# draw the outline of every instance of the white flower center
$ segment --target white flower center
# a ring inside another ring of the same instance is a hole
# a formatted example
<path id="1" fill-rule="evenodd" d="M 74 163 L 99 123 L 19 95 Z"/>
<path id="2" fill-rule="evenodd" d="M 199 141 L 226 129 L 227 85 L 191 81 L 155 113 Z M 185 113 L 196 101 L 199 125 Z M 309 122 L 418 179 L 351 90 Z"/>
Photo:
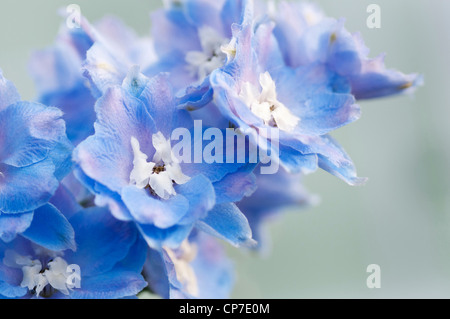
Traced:
<path id="1" fill-rule="evenodd" d="M 197 278 L 195 273 L 190 263 L 196 258 L 198 253 L 197 248 L 194 244 L 190 244 L 187 240 L 182 243 L 180 248 L 175 251 L 167 248 L 164 248 L 174 265 L 176 274 L 178 280 L 183 286 L 189 294 L 195 297 L 199 296 L 199 290 Z"/>
<path id="2" fill-rule="evenodd" d="M 53 293 L 52 289 L 60 292 L 68 296 L 71 289 L 72 289 L 68 284 L 68 280 L 69 275 L 67 262 L 62 257 L 56 257 L 47 263 L 46 267 L 43 267 L 41 261 L 37 259 L 33 260 L 30 256 L 22 256 L 13 251 L 9 250 L 5 252 L 3 262 L 5 265 L 12 268 L 21 269 L 23 273 L 23 277 L 21 287 L 27 288 L 38 296 L 44 291 L 45 295 L 49 296 Z"/>
<path id="3" fill-rule="evenodd" d="M 188 64 L 188 69 L 193 77 L 196 77 L 201 80 L 208 76 L 213 71 L 221 67 L 225 64 L 228 55 L 222 50 L 222 46 L 228 47 L 227 46 L 230 40 L 223 37 L 211 27 L 204 27 L 199 30 L 199 35 L 202 48 L 202 51 L 191 51 L 186 54 L 185 60 Z"/>
<path id="4" fill-rule="evenodd" d="M 266 125 L 278 128 L 283 131 L 292 132 L 300 122 L 300 118 L 296 117 L 285 105 L 278 101 L 275 83 L 268 72 L 267 72 L 260 75 L 260 82 L 261 90 L 249 82 L 245 82 L 242 87 L 239 95 L 254 114 L 263 120 Z"/>
<path id="5" fill-rule="evenodd" d="M 182 185 L 188 182 L 190 178 L 182 173 L 179 162 L 172 152 L 170 140 L 166 140 L 161 132 L 153 135 L 152 140 L 153 145 L 156 151 L 152 162 L 147 162 L 148 156 L 141 152 L 139 141 L 134 137 L 130 138 L 134 154 L 133 169 L 130 175 L 130 183 L 141 189 L 149 188 L 152 193 L 163 199 L 167 200 L 172 196 L 176 195 L 174 184 Z"/>

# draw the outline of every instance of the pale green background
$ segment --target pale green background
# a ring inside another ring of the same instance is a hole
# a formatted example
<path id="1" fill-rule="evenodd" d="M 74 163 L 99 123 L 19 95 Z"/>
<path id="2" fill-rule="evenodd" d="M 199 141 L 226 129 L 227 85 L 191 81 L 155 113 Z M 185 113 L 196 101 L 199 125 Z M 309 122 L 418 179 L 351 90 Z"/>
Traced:
<path id="1" fill-rule="evenodd" d="M 345 147 L 358 166 L 360 175 L 370 177 L 366 187 L 353 188 L 322 172 L 307 177 L 306 183 L 311 191 L 321 195 L 322 205 L 305 212 L 288 214 L 270 227 L 273 239 L 273 250 L 270 256 L 262 258 L 228 249 L 237 265 L 239 279 L 233 297 L 259 298 L 362 297 L 450 297 L 450 125 L 448 63 L 450 44 L 450 2 L 437 0 L 372 0 L 326 0 L 318 1 L 330 16 L 346 17 L 348 30 L 361 31 L 374 56 L 387 51 L 387 65 L 408 72 L 419 72 L 425 75 L 426 84 L 413 98 L 402 97 L 362 103 L 363 116 L 360 121 L 338 131 L 335 135 Z M 31 50 L 50 46 L 62 20 L 56 14 L 57 8 L 76 1 L 2 0 L 0 6 L 0 65 L 7 77 L 15 82 L 26 99 L 34 98 L 33 84 L 28 76 L 26 64 Z M 78 0 L 84 13 L 92 22 L 108 12 L 121 17 L 141 34 L 146 34 L 150 27 L 148 12 L 161 5 L 159 1 L 130 0 L 122 1 Z M 378 3 L 382 9 L 382 29 L 370 31 L 366 26 L 366 8 L 369 3 Z M 382 289 L 371 290 L 366 287 L 366 266 L 373 263 L 380 264 L 382 271 Z"/>

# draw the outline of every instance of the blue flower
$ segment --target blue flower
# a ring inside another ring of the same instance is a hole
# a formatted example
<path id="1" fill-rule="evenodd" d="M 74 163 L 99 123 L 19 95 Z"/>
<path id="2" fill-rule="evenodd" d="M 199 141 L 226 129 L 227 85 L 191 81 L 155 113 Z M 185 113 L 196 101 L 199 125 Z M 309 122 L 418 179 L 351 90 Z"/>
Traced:
<path id="1" fill-rule="evenodd" d="M 133 68 L 121 87 L 111 87 L 96 104 L 97 120 L 95 124 L 95 134 L 79 145 L 74 152 L 74 159 L 76 163 L 75 176 L 96 195 L 96 204 L 100 206 L 108 206 L 116 218 L 125 221 L 134 221 L 151 247 L 158 248 L 165 246 L 176 248 L 185 240 L 194 227 L 201 227 L 237 245 L 251 242 L 251 232 L 246 218 L 233 203 L 239 200 L 254 188 L 251 170 L 244 164 L 224 164 L 188 163 L 181 161 L 172 149 L 171 138 L 173 130 L 180 128 L 191 129 L 194 124 L 187 111 L 177 109 L 174 97 L 166 76 L 162 75 L 149 79 L 142 75 L 137 68 Z M 196 142 L 189 144 L 189 151 L 194 155 Z"/>
<path id="2" fill-rule="evenodd" d="M 92 208 L 76 212 L 67 207 L 68 199 L 61 196 L 57 201 L 62 203 L 76 234 L 77 250 L 61 250 L 55 251 L 47 249 L 20 236 L 8 244 L 0 243 L 0 299 L 50 298 L 55 299 L 67 298 L 74 299 L 114 299 L 134 296 L 147 286 L 141 274 L 147 251 L 146 244 L 133 224 L 120 222 L 112 217 L 108 210 L 101 208 Z"/>
<path id="3" fill-rule="evenodd" d="M 135 32 L 118 19 L 111 16 L 108 16 L 92 26 L 86 19 L 82 18 L 81 28 L 77 32 L 93 44 L 84 52 L 85 56 L 82 67 L 84 76 L 89 80 L 92 93 L 96 98 L 100 97 L 112 86 L 118 85 L 120 86 L 126 77 L 130 68 L 134 66 L 139 66 L 146 75 L 157 75 L 144 71 L 151 67 L 157 60 L 152 39 L 145 37 L 141 38 L 137 36 Z"/>
<path id="4" fill-rule="evenodd" d="M 44 216 L 48 208 L 46 204 L 55 193 L 59 185 L 59 181 L 68 174 L 71 168 L 71 155 L 72 147 L 65 133 L 65 124 L 60 110 L 35 103 L 21 101 L 16 89 L 13 84 L 4 78 L 0 71 L 0 239 L 7 241 L 13 240 L 17 234 L 23 233 L 32 226 L 34 230 L 44 227 L 46 222 Z M 53 221 L 64 223 L 63 218 L 57 214 Z"/>
<path id="5" fill-rule="evenodd" d="M 117 63 L 125 70 L 119 84 L 126 75 L 128 68 L 135 64 L 145 65 L 144 61 L 148 59 L 153 62 L 151 41 L 147 39 L 140 39 L 119 20 L 113 17 L 105 17 L 93 26 L 83 17 L 82 22 L 82 28 L 69 29 L 64 26 L 60 32 L 53 47 L 34 53 L 30 62 L 30 70 L 37 86 L 40 102 L 46 105 L 56 106 L 64 111 L 64 118 L 67 124 L 67 133 L 70 140 L 76 145 L 86 138 L 94 133 L 93 125 L 95 121 L 94 105 L 96 101 L 95 97 L 99 97 L 98 88 L 92 86 L 84 75 L 83 66 L 88 55 L 88 51 L 96 42 L 109 48 L 118 56 Z M 106 67 L 106 63 L 98 62 L 97 66 L 101 69 Z"/>
<path id="6" fill-rule="evenodd" d="M 36 84 L 38 92 L 38 101 L 43 104 L 58 107 L 64 112 L 64 119 L 67 124 L 67 134 L 69 139 L 76 145 L 93 133 L 93 124 L 95 120 L 95 115 L 94 108 L 95 100 L 91 93 L 88 82 L 83 76 L 81 66 L 83 56 L 71 43 L 66 40 L 68 31 L 64 30 L 53 47 L 41 51 L 35 52 L 32 56 L 29 66 L 31 74 Z"/>
<path id="7" fill-rule="evenodd" d="M 254 19 L 252 1 L 248 1 L 243 24 L 234 28 L 234 36 L 229 53 L 229 62 L 224 67 L 213 72 L 211 76 L 211 81 L 215 94 L 215 102 L 224 116 L 228 119 L 245 134 L 249 135 L 261 148 L 269 147 L 272 158 L 279 158 L 281 165 L 291 173 L 315 171 L 319 167 L 343 179 L 351 185 L 361 185 L 366 179 L 358 178 L 352 161 L 342 149 L 327 133 L 353 122 L 359 118 L 360 111 L 348 86 L 336 88 L 335 84 L 339 76 L 320 64 L 312 64 L 294 69 L 285 64 L 273 32 L 274 24 L 258 22 Z"/>
<path id="8" fill-rule="evenodd" d="M 229 298 L 234 282 L 234 276 L 232 263 L 226 257 L 223 247 L 212 237 L 201 232 L 196 232 L 189 237 L 178 249 L 172 249 L 166 248 L 159 250 L 150 250 L 148 256 L 147 261 L 144 267 L 144 273 L 145 277 L 149 283 L 149 288 L 163 298 L 168 299 L 222 299 Z"/>
<path id="9" fill-rule="evenodd" d="M 142 73 L 148 76 L 155 75 L 161 72 L 169 72 L 171 82 L 176 90 L 180 105 L 190 109 L 195 109 L 205 105 L 211 101 L 213 92 L 209 83 L 209 76 L 212 71 L 224 65 L 226 61 L 226 55 L 223 51 L 223 47 L 228 45 L 232 36 L 231 27 L 233 23 L 240 23 L 242 15 L 242 0 L 184 0 L 182 1 L 167 1 L 165 9 L 158 10 L 151 15 L 152 21 L 152 33 L 155 50 L 160 59 Z"/>
<path id="10" fill-rule="evenodd" d="M 359 33 L 352 34 L 344 28 L 344 21 L 326 17 L 315 5 L 308 3 L 296 3 L 280 2 L 272 16 L 276 24 L 274 32 L 280 46 L 284 60 L 288 66 L 295 68 L 315 64 L 323 65 L 338 76 L 333 84 L 336 88 L 344 89 L 348 86 L 357 100 L 377 98 L 402 93 L 412 93 L 423 82 L 422 77 L 416 74 L 406 75 L 398 71 L 387 69 L 384 64 L 384 53 L 373 60 L 368 58 L 369 50 L 365 45 Z"/>

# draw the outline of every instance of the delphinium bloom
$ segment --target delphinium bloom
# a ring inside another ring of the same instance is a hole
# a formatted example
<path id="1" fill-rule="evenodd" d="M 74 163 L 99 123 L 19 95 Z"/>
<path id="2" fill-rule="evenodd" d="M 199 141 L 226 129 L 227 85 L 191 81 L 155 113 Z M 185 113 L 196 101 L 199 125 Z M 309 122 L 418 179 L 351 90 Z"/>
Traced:
<path id="1" fill-rule="evenodd" d="M 371 60 L 360 36 L 350 34 L 339 20 L 328 18 L 313 5 L 284 3 L 268 7 L 265 1 L 241 0 L 167 0 L 165 8 L 152 14 L 152 39 L 139 37 L 116 18 L 108 17 L 93 26 L 82 16 L 80 28 L 61 29 L 54 47 L 34 54 L 30 67 L 38 88 L 38 100 L 44 104 L 21 102 L 14 86 L 0 75 L 0 298 L 116 298 L 133 297 L 145 287 L 165 298 L 227 298 L 234 280 L 231 264 L 216 238 L 222 239 L 238 247 L 263 249 L 267 246 L 262 226 L 289 206 L 306 207 L 315 201 L 302 187 L 302 174 L 321 168 L 353 185 L 362 185 L 366 180 L 357 176 L 353 162 L 329 133 L 360 118 L 359 100 L 411 92 L 421 83 L 421 77 L 386 69 L 382 56 Z M 270 175 L 257 172 L 268 158 L 259 152 L 254 163 L 247 152 L 243 161 L 228 162 L 228 152 L 237 153 L 256 145 L 285 169 Z M 223 135 L 230 129 L 246 143 L 210 149 L 214 161 L 205 160 L 203 150 L 217 142 L 217 135 L 207 134 L 210 129 Z M 81 269 L 81 287 L 74 287 L 69 279 L 72 267 Z M 71 169 L 71 139 L 77 147 L 73 154 L 74 172 L 59 184 Z M 92 197 L 74 182 L 75 175 Z M 203 158 L 196 161 L 199 147 Z"/>
<path id="2" fill-rule="evenodd" d="M 359 33 L 352 34 L 344 28 L 344 19 L 337 20 L 326 16 L 317 6 L 310 3 L 291 3 L 283 1 L 276 6 L 271 16 L 276 25 L 274 33 L 279 45 L 285 62 L 289 67 L 296 68 L 311 65 L 320 65 L 324 67 L 335 75 L 335 80 L 331 83 L 335 90 L 348 91 L 358 100 L 365 99 L 370 99 L 404 93 L 412 93 L 422 82 L 422 76 L 415 74 L 404 74 L 395 70 L 386 69 L 384 62 L 384 54 L 372 59 L 368 58 L 369 51 Z"/>
<path id="3" fill-rule="evenodd" d="M 85 58 L 86 51 L 93 44 L 88 41 L 82 41 L 76 42 L 75 32 L 66 28 L 62 28 L 54 46 L 34 53 L 33 54 L 29 64 L 30 72 L 36 84 L 38 95 L 38 100 L 43 104 L 60 108 L 64 113 L 64 119 L 67 125 L 67 134 L 72 143 L 76 145 L 94 132 L 93 125 L 95 118 L 94 106 L 95 100 L 91 93 L 87 79 L 82 75 L 82 63 Z"/>
<path id="4" fill-rule="evenodd" d="M 231 27 L 233 23 L 240 23 L 242 16 L 242 1 L 228 0 L 209 1 L 205 0 L 186 0 L 182 1 L 166 1 L 166 8 L 157 11 L 152 14 L 152 35 L 154 40 L 156 52 L 160 59 L 152 68 L 151 72 L 171 72 L 171 81 L 177 90 L 181 99 L 180 103 L 189 108 L 193 109 L 206 104 L 212 100 L 213 92 L 209 82 L 209 75 L 215 70 L 223 66 L 226 62 L 227 57 L 224 49 L 229 43 L 232 37 Z"/>
<path id="5" fill-rule="evenodd" d="M 30 70 L 37 86 L 39 101 L 47 105 L 58 107 L 64 111 L 64 118 L 67 123 L 68 137 L 75 145 L 94 133 L 93 125 L 95 121 L 94 103 L 101 94 L 96 87 L 89 84 L 89 77 L 85 77 L 83 67 L 87 58 L 87 53 L 95 43 L 105 47 L 113 53 L 116 58 L 115 63 L 115 69 L 109 69 L 109 64 L 100 62 L 94 64 L 101 70 L 111 72 L 122 81 L 132 65 L 137 64 L 144 68 L 156 60 L 152 42 L 149 38 L 140 38 L 120 20 L 112 16 L 108 16 L 92 25 L 83 17 L 80 28 L 68 28 L 65 24 L 61 29 L 54 45 L 47 49 L 35 52 L 30 61 Z"/>
<path id="6" fill-rule="evenodd" d="M 81 299 L 114 299 L 134 296 L 148 285 L 141 274 L 146 257 L 146 244 L 133 224 L 120 222 L 112 217 L 108 210 L 101 208 L 93 208 L 77 211 L 77 203 L 72 203 L 66 191 L 62 190 L 52 199 L 68 218 L 76 233 L 76 249 L 49 250 L 22 237 L 18 237 L 10 243 L 0 243 L 0 299 L 22 298 Z"/>
<path id="7" fill-rule="evenodd" d="M 95 124 L 95 134 L 79 145 L 74 153 L 76 175 L 96 196 L 96 204 L 102 206 L 108 205 L 115 217 L 124 221 L 134 221 L 151 247 L 156 248 L 167 247 L 176 248 L 186 239 L 194 227 L 199 227 L 231 242 L 236 245 L 251 243 L 251 232 L 246 218 L 232 202 L 239 200 L 253 188 L 251 174 L 251 170 L 247 172 L 240 171 L 246 164 L 211 164 L 180 161 L 173 149 L 171 138 L 173 130 L 181 128 L 190 129 L 195 125 L 187 111 L 177 109 L 174 97 L 166 76 L 162 75 L 149 79 L 142 75 L 137 68 L 132 68 L 122 86 L 112 86 L 96 104 L 97 120 Z M 191 142 L 187 151 L 194 155 L 196 142 L 203 143 L 201 135 L 200 140 Z M 249 183 L 241 183 L 241 179 L 246 180 L 249 175 Z"/>
<path id="8" fill-rule="evenodd" d="M 164 248 L 160 250 L 150 250 L 148 256 L 147 261 L 144 267 L 144 274 L 149 283 L 149 288 L 163 298 L 178 299 L 190 299 L 194 298 L 209 299 L 223 299 L 229 297 L 234 283 L 234 274 L 231 261 L 226 258 L 224 248 L 219 244 L 215 238 L 202 232 L 194 232 L 176 249 Z"/>
<path id="9" fill-rule="evenodd" d="M 213 72 L 211 80 L 215 93 L 216 103 L 224 116 L 243 132 L 252 137 L 255 142 L 262 141 L 271 144 L 275 157 L 279 157 L 281 165 L 290 172 L 312 172 L 319 166 L 353 185 L 363 184 L 364 179 L 358 178 L 352 162 L 338 144 L 326 134 L 359 118 L 360 110 L 350 92 L 333 86 L 337 75 L 320 65 L 309 65 L 295 69 L 285 65 L 276 40 L 272 33 L 273 24 L 256 23 L 252 8 L 252 1 L 248 1 L 246 13 L 243 24 L 234 28 L 234 48 L 229 56 L 229 63 L 222 68 Z M 266 132 L 272 129 L 277 130 L 279 137 L 275 145 Z"/>
<path id="10" fill-rule="evenodd" d="M 88 50 L 96 43 L 106 47 L 113 52 L 117 58 L 115 62 L 117 68 L 109 67 L 107 62 L 97 62 L 96 66 L 105 72 L 113 72 L 115 77 L 121 77 L 117 73 L 121 70 L 125 70 L 121 82 L 125 76 L 129 67 L 136 63 L 144 67 L 152 63 L 155 59 L 152 46 L 152 41 L 148 38 L 140 38 L 117 18 L 110 16 L 106 16 L 92 26 L 85 18 L 81 18 L 81 28 L 68 28 L 64 23 L 53 46 L 44 50 L 35 52 L 30 60 L 29 67 L 37 87 L 38 93 L 38 100 L 42 103 L 60 108 L 64 113 L 64 119 L 67 125 L 67 136 L 75 146 L 94 133 L 94 124 L 96 117 L 94 106 L 96 100 L 101 94 L 94 84 L 89 81 L 89 77 L 85 76 L 83 67 L 86 61 Z M 92 200 L 88 191 L 78 183 L 71 173 L 63 181 L 71 190 L 80 201 L 90 204 Z"/>
<path id="11" fill-rule="evenodd" d="M 17 235 L 25 232 L 32 226 L 33 231 L 29 230 L 26 235 L 33 238 L 38 232 L 44 232 L 47 225 L 45 215 L 49 213 L 54 224 L 60 223 L 59 236 L 70 238 L 70 227 L 63 227 L 67 222 L 59 212 L 53 210 L 47 204 L 58 188 L 59 182 L 71 169 L 71 155 L 72 147 L 65 134 L 65 124 L 60 110 L 37 103 L 21 101 L 19 94 L 13 84 L 4 78 L 0 71 L 0 239 L 6 241 L 12 241 Z"/>

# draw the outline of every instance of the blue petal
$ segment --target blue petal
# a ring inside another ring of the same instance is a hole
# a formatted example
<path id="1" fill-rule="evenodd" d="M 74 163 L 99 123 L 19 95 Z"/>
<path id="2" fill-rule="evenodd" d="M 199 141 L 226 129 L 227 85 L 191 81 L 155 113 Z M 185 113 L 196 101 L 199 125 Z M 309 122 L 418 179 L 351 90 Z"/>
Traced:
<path id="1" fill-rule="evenodd" d="M 29 213 L 17 214 L 2 214 L 0 211 L 0 239 L 6 242 L 10 242 L 16 238 L 17 234 L 23 233 L 30 226 L 33 219 L 33 212 Z"/>
<path id="2" fill-rule="evenodd" d="M 323 135 L 355 121 L 360 118 L 360 108 L 355 103 L 354 97 L 348 93 L 335 92 L 332 86 L 336 76 L 320 66 L 313 66 L 305 68 L 300 68 L 295 71 L 287 69 L 285 69 L 272 75 L 277 85 L 277 92 L 279 95 L 279 100 L 297 116 L 301 119 L 297 130 L 300 134 L 311 135 Z"/>
<path id="3" fill-rule="evenodd" d="M 133 224 L 121 222 L 117 220 L 111 215 L 107 209 L 101 208 L 92 208 L 79 212 L 70 219 L 76 234 L 77 252 L 68 251 L 65 255 L 66 260 L 70 263 L 78 264 L 83 272 L 82 276 L 97 276 L 109 272 L 119 262 L 127 256 L 138 235 L 137 231 Z"/>
<path id="4" fill-rule="evenodd" d="M 47 204 L 34 211 L 34 217 L 30 227 L 22 234 L 22 236 L 47 249 L 55 251 L 59 251 L 69 249 L 75 250 L 76 248 L 74 230 L 64 215 L 51 204 Z"/>
<path id="5" fill-rule="evenodd" d="M 255 243 L 252 237 L 252 232 L 247 219 L 237 207 L 236 205 L 228 203 L 228 204 L 215 205 L 217 206 L 209 212 L 207 217 L 200 221 L 197 225 L 198 228 L 212 235 L 227 241 L 235 246 L 253 246 Z"/>
<path id="6" fill-rule="evenodd" d="M 92 92 L 95 97 L 99 97 L 105 93 L 110 88 L 116 86 L 121 85 L 128 72 L 129 65 L 115 55 L 102 42 L 95 42 L 93 46 L 87 51 L 87 58 L 84 64 L 85 76 L 89 79 L 92 84 Z"/>
<path id="7" fill-rule="evenodd" d="M 164 299 L 170 299 L 170 285 L 165 261 L 161 251 L 157 250 L 149 249 L 147 260 L 144 266 L 144 275 L 149 284 L 149 287 L 159 296 Z"/>
<path id="8" fill-rule="evenodd" d="M 181 226 L 179 225 L 166 229 L 161 229 L 156 227 L 152 225 L 146 225 L 142 224 L 138 226 L 144 238 L 147 242 L 150 247 L 156 249 L 160 249 L 164 246 L 171 248 L 178 248 L 181 244 L 188 236 L 191 232 L 193 227 L 192 225 L 185 225 Z"/>
<path id="9" fill-rule="evenodd" d="M 3 77 L 3 73 L 1 69 L 0 71 L 0 112 L 10 105 L 11 105 L 19 101 L 20 101 L 20 96 L 16 88 L 13 83 Z"/>
<path id="10" fill-rule="evenodd" d="M 169 228 L 175 225 L 185 216 L 189 209 L 189 202 L 185 197 L 179 194 L 167 200 L 163 200 L 152 197 L 147 190 L 138 188 L 135 186 L 128 186 L 123 188 L 122 193 L 122 198 L 126 206 L 129 208 L 130 212 L 138 223 L 154 225 L 159 228 Z"/>
<path id="11" fill-rule="evenodd" d="M 151 117 L 155 122 L 157 130 L 158 131 L 168 138 L 172 133 L 172 129 L 181 127 L 189 129 L 193 126 L 192 120 L 188 112 L 182 110 L 178 110 L 177 102 L 173 93 L 173 89 L 171 85 L 167 74 L 160 74 L 150 79 L 139 98 L 144 102 Z"/>
<path id="12" fill-rule="evenodd" d="M 200 233 L 194 242 L 197 246 L 198 254 L 191 264 L 197 277 L 199 289 L 199 294 L 197 297 L 201 299 L 224 299 L 229 298 L 234 284 L 234 275 L 233 266 L 230 260 L 226 257 L 224 249 L 215 239 L 205 234 Z"/>
<path id="13" fill-rule="evenodd" d="M 308 174 L 316 171 L 318 167 L 318 156 L 315 154 L 304 154 L 288 146 L 282 145 L 280 146 L 279 157 L 281 166 L 286 170 L 291 173 L 303 173 Z"/>
<path id="14" fill-rule="evenodd" d="M 51 160 L 49 159 L 27 167 L 19 168 L 0 164 L 0 171 L 4 174 L 0 176 L 0 211 L 7 213 L 18 213 L 31 211 L 47 203 L 56 191 L 59 185 L 58 181 L 54 175 L 55 167 Z"/>
<path id="15" fill-rule="evenodd" d="M 198 37 L 197 28 L 188 21 L 181 7 L 174 6 L 168 10 L 159 10 L 153 13 L 151 17 L 152 21 L 152 33 L 155 44 L 155 48 L 159 56 L 164 56 L 169 54 L 173 54 L 173 51 L 185 52 L 192 51 L 198 51 L 201 47 L 200 41 Z"/>
<path id="16" fill-rule="evenodd" d="M 257 188 L 256 183 L 256 178 L 253 173 L 243 172 L 242 171 L 227 175 L 224 179 L 214 184 L 214 188 L 216 193 L 216 204 L 220 204 L 228 202 L 238 202 L 244 198 L 251 195 Z"/>
<path id="17" fill-rule="evenodd" d="M 249 9 L 250 1 L 242 0 L 226 0 L 223 6 L 222 10 L 221 17 L 223 21 L 224 28 L 224 32 L 226 32 L 228 38 L 231 38 L 232 34 L 231 33 L 231 27 L 234 23 L 241 24 L 243 21 L 244 12 Z"/>
<path id="18" fill-rule="evenodd" d="M 102 207 L 108 206 L 113 216 L 119 220 L 124 221 L 129 221 L 133 220 L 133 218 L 123 202 L 119 193 L 112 191 L 108 188 L 100 183 L 97 182 L 89 177 L 77 166 L 75 166 L 74 174 L 79 181 L 92 193 L 95 194 L 95 205 Z"/>
<path id="19" fill-rule="evenodd" d="M 141 150 L 151 158 L 154 152 L 152 141 L 152 136 L 155 132 L 155 125 L 144 104 L 120 88 L 115 88 L 110 90 L 96 103 L 97 121 L 95 125 L 96 134 L 90 137 L 76 148 L 74 152 L 74 160 L 88 177 L 104 185 L 113 191 L 120 192 L 121 188 L 129 184 L 130 176 L 133 165 L 133 153 L 131 145 L 131 138 L 136 137 L 140 143 Z"/>
<path id="20" fill-rule="evenodd" d="M 184 11 L 189 22 L 199 28 L 207 26 L 216 30 L 224 32 L 224 26 L 222 25 L 221 12 L 222 8 L 224 4 L 225 0 L 218 0 L 214 1 L 204 0 L 186 0 L 184 6 Z M 231 29 L 231 23 L 227 26 Z"/>
<path id="21" fill-rule="evenodd" d="M 7 298 L 18 298 L 22 297 L 28 293 L 28 289 L 20 287 L 21 282 L 23 277 L 22 269 L 14 269 L 7 267 L 2 263 L 0 263 L 0 296 L 3 296 Z"/>
<path id="22" fill-rule="evenodd" d="M 182 185 L 178 185 L 174 188 L 178 193 L 183 195 L 189 202 L 189 212 L 185 216 L 180 222 L 180 224 L 189 224 L 193 223 L 199 219 L 205 217 L 208 211 L 214 207 L 215 203 L 215 198 L 216 194 L 212 184 L 205 176 L 201 175 L 197 175 L 191 179 L 188 183 Z"/>
<path id="23" fill-rule="evenodd" d="M 51 199 L 50 202 L 56 208 L 68 219 L 69 219 L 78 212 L 83 209 L 78 203 L 72 193 L 64 186 L 60 185 L 55 194 Z"/>
<path id="24" fill-rule="evenodd" d="M 142 236 L 138 235 L 136 241 L 132 246 L 129 251 L 128 255 L 121 261 L 115 267 L 120 267 L 125 270 L 129 271 L 133 271 L 137 273 L 141 273 L 143 269 L 144 264 L 147 258 L 148 246 Z"/>
<path id="25" fill-rule="evenodd" d="M 28 166 L 43 160 L 48 156 L 49 152 L 65 135 L 65 124 L 62 118 L 62 112 L 56 108 L 48 107 L 37 103 L 23 102 L 19 102 L 8 107 L 0 113 L 0 141 L 3 145 L 0 155 L 0 161 L 6 164 L 18 167 Z"/>
<path id="26" fill-rule="evenodd" d="M 183 92 L 182 92 L 181 96 L 178 100 L 179 107 L 191 111 L 196 110 L 201 108 L 205 106 L 213 100 L 214 91 L 211 86 L 209 76 L 204 79 L 204 81 L 199 85 L 195 85 L 190 86 Z"/>
<path id="27" fill-rule="evenodd" d="M 319 166 L 326 171 L 342 179 L 350 185 L 354 186 L 358 186 L 363 185 L 367 182 L 367 178 L 362 178 L 357 176 L 356 169 L 351 159 L 341 147 L 335 140 L 328 136 L 324 136 L 323 139 L 326 144 L 327 142 L 328 153 L 319 154 Z"/>
<path id="28" fill-rule="evenodd" d="M 105 273 L 98 275 L 85 278 L 85 277 L 82 278 L 81 289 L 75 289 L 70 295 L 70 299 L 117 299 L 126 297 L 135 296 L 147 286 L 147 284 L 142 276 L 138 273 L 117 268 Z"/>

